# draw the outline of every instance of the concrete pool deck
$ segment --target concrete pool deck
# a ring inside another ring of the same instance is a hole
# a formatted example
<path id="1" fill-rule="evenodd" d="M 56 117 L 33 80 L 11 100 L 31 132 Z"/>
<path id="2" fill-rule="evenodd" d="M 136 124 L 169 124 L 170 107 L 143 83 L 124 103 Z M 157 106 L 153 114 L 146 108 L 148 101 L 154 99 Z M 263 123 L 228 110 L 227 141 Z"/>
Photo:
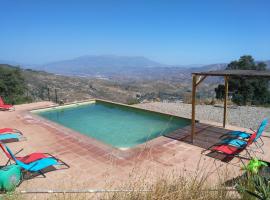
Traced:
<path id="1" fill-rule="evenodd" d="M 0 128 L 9 127 L 21 130 L 28 140 L 24 141 L 11 143 L 7 145 L 15 152 L 23 148 L 25 149 L 18 155 L 25 155 L 32 152 L 46 152 L 51 153 L 70 165 L 70 168 L 65 170 L 58 170 L 46 173 L 46 178 L 41 178 L 37 177 L 23 182 L 17 190 L 55 189 L 75 189 L 98 188 L 109 189 L 124 185 L 132 180 L 145 179 L 145 181 L 152 181 L 163 174 L 179 173 L 193 174 L 201 170 L 208 173 L 210 179 L 216 179 L 218 174 L 214 163 L 214 159 L 208 156 L 201 155 L 201 151 L 208 145 L 215 142 L 211 134 L 222 133 L 229 131 L 216 127 L 217 123 L 198 123 L 196 129 L 198 136 L 193 145 L 188 143 L 186 139 L 189 132 L 189 127 L 184 128 L 181 132 L 172 134 L 167 137 L 159 137 L 158 145 L 152 145 L 150 148 L 146 143 L 143 149 L 136 151 L 136 155 L 118 158 L 113 151 L 98 143 L 88 144 L 88 141 L 83 141 L 81 138 L 71 134 L 65 129 L 45 123 L 37 118 L 33 118 L 29 111 L 34 109 L 43 108 L 54 104 L 50 102 L 39 102 L 15 106 L 16 110 L 12 112 L 0 111 Z M 238 167 L 219 161 L 216 162 L 220 165 L 219 171 L 226 170 L 229 172 L 228 179 L 239 175 L 241 172 Z M 270 157 L 270 151 L 266 149 L 270 144 L 270 138 L 264 137 L 264 149 L 266 153 L 261 157 L 268 161 Z M 0 153 L 1 165 L 5 164 L 7 160 L 3 153 Z M 231 130 L 246 130 L 237 127 L 227 126 Z M 210 137 L 205 140 L 206 136 Z"/>

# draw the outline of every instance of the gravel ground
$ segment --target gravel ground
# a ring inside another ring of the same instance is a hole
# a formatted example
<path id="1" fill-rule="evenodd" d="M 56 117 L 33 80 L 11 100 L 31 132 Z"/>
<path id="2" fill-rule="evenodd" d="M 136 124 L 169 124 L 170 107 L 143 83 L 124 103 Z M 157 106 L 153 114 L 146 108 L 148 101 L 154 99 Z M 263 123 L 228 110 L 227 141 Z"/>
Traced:
<path id="1" fill-rule="evenodd" d="M 247 128 L 257 129 L 259 124 L 264 117 L 270 118 L 270 108 L 257 107 L 245 106 L 238 106 L 234 108 L 228 108 L 228 123 L 237 126 Z M 152 103 L 144 103 L 136 105 L 138 107 L 149 109 L 166 113 L 171 114 L 177 115 L 183 117 L 191 118 L 191 104 L 177 103 L 168 103 L 154 102 Z M 200 120 L 204 120 L 218 122 L 223 123 L 223 107 L 217 107 L 209 105 L 196 105 L 196 119 Z M 270 126 L 269 125 L 265 131 L 270 132 Z"/>

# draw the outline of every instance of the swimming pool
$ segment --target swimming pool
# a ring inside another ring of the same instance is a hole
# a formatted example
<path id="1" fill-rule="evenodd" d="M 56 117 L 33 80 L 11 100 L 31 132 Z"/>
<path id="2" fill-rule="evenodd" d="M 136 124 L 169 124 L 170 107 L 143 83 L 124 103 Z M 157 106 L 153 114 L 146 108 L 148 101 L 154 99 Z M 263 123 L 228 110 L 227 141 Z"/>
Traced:
<path id="1" fill-rule="evenodd" d="M 74 104 L 33 111 L 35 114 L 71 129 L 109 145 L 118 148 L 130 148 L 143 143 L 191 124 L 191 120 L 155 112 L 145 110 L 123 105 L 97 100 L 78 104 Z"/>

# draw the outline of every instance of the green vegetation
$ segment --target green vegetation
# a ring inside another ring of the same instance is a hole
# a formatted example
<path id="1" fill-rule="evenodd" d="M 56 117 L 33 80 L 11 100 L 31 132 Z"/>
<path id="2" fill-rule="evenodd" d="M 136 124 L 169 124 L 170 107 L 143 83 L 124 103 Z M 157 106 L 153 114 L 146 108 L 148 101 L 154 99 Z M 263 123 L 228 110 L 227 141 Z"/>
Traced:
<path id="1" fill-rule="evenodd" d="M 270 184 L 269 179 L 265 177 L 258 174 L 251 174 L 244 178 L 246 179 L 241 181 L 237 188 L 239 192 L 241 195 L 242 199 L 255 200 L 259 199 L 260 200 L 270 200 Z"/>
<path id="2" fill-rule="evenodd" d="M 270 104 L 270 93 L 268 89 L 268 79 L 261 78 L 259 79 L 253 78 L 255 79 L 246 79 L 241 77 L 239 78 L 229 78 L 229 93 L 232 94 L 232 101 L 239 105 L 245 105 L 249 104 L 256 105 L 266 105 Z M 242 56 L 239 60 L 231 62 L 227 67 L 226 70 L 259 70 L 261 71 L 266 70 L 266 63 L 256 63 L 251 56 Z M 224 85 L 219 85 L 215 90 L 217 99 L 224 99 Z"/>
<path id="3" fill-rule="evenodd" d="M 129 98 L 128 98 L 126 103 L 129 105 L 137 104 L 141 103 L 140 102 L 137 98 L 131 97 Z"/>
<path id="4" fill-rule="evenodd" d="M 25 96 L 26 92 L 26 84 L 24 78 L 22 74 L 22 70 L 18 67 L 13 67 L 9 65 L 1 65 L 0 63 L 0 94 L 4 99 L 6 103 L 14 104 L 18 104 L 30 101 L 30 97 Z"/>
<path id="5" fill-rule="evenodd" d="M 270 168 L 267 163 L 260 160 L 256 158 L 252 158 L 246 166 L 244 166 L 245 173 L 241 176 L 237 182 L 236 188 L 241 196 L 242 199 L 257 200 L 257 199 L 264 200 L 270 200 Z"/>

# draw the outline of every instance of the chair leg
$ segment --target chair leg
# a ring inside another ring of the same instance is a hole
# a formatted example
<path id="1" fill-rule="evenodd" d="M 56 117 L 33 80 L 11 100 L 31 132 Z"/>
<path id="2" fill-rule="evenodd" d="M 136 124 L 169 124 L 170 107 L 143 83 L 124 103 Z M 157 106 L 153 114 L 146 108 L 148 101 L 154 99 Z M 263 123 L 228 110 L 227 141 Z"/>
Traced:
<path id="1" fill-rule="evenodd" d="M 249 151 L 246 149 L 246 156 L 247 154 L 246 158 L 247 156 L 250 160 L 252 157 Z"/>
<path id="2" fill-rule="evenodd" d="M 263 151 L 262 147 L 258 146 L 256 149 L 250 148 L 249 150 L 253 152 L 255 155 L 255 153 L 264 154 L 264 149 Z M 258 149 L 260 150 L 255 150 Z"/>
<path id="3" fill-rule="evenodd" d="M 46 154 L 55 159 L 59 162 L 62 164 L 60 165 L 64 165 L 68 168 L 70 168 L 70 166 L 66 163 L 58 158 L 49 153 L 46 153 Z"/>
<path id="4" fill-rule="evenodd" d="M 13 154 L 16 155 L 23 151 L 23 148 L 21 149 L 15 153 Z"/>
<path id="5" fill-rule="evenodd" d="M 258 143 L 258 144 L 257 143 L 256 141 L 255 144 L 257 144 L 257 145 L 256 146 L 260 149 L 262 154 L 264 154 L 265 153 L 263 149 L 262 148 L 264 145 L 264 143 L 262 139 L 260 138 L 259 138 L 261 142 L 261 144 Z"/>
<path id="6" fill-rule="evenodd" d="M 11 163 L 11 159 L 8 159 L 8 160 L 5 165 L 6 166 Z"/>
<path id="7" fill-rule="evenodd" d="M 245 168 L 246 166 L 246 165 L 243 160 L 239 157 L 239 159 L 243 165 Z"/>
<path id="8" fill-rule="evenodd" d="M 38 171 L 40 175 L 42 175 L 45 179 L 46 177 L 46 175 L 40 170 Z"/>
<path id="9" fill-rule="evenodd" d="M 67 167 L 67 169 L 70 168 L 70 165 L 69 165 L 65 162 L 61 160 L 60 161 L 62 164 L 63 165 Z"/>

